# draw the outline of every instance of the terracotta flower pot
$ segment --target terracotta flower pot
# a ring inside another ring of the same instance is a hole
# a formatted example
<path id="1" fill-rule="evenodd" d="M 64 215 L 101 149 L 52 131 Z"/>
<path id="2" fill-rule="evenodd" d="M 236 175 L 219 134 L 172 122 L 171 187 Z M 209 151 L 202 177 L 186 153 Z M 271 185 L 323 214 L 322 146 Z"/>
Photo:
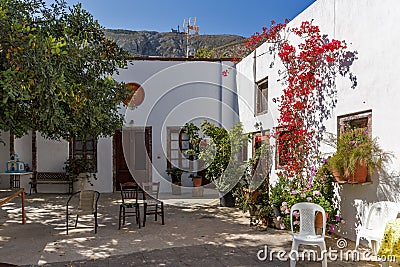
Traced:
<path id="1" fill-rule="evenodd" d="M 256 202 L 257 198 L 259 194 L 259 191 L 258 190 L 250 191 L 249 189 L 245 188 L 243 188 L 243 190 L 245 193 L 246 200 L 250 200 L 250 199 L 254 202 Z"/>
<path id="2" fill-rule="evenodd" d="M 315 228 L 323 228 L 323 221 L 322 214 L 321 212 L 317 212 L 315 219 Z M 325 213 L 326 217 L 326 221 L 328 221 L 329 215 L 329 213 Z"/>
<path id="3" fill-rule="evenodd" d="M 347 182 L 347 177 L 343 175 L 343 176 L 339 174 L 341 173 L 337 170 L 332 170 L 332 174 L 337 182 L 339 183 L 343 183 Z"/>
<path id="4" fill-rule="evenodd" d="M 193 177 L 192 179 L 194 187 L 200 187 L 202 184 L 202 177 Z"/>
<path id="5" fill-rule="evenodd" d="M 367 177 L 368 173 L 367 165 L 366 164 L 362 164 L 358 163 L 355 169 L 355 173 L 354 174 L 349 176 L 348 179 L 348 183 L 362 183 L 366 182 Z"/>

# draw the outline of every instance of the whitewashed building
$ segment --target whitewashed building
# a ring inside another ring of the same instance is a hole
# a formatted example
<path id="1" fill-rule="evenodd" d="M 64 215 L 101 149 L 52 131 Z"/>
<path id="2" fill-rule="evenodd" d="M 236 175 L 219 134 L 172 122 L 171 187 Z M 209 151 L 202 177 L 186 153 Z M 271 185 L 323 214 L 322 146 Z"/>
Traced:
<path id="1" fill-rule="evenodd" d="M 166 170 L 169 166 L 167 158 L 176 166 L 188 168 L 190 163 L 184 159 L 178 148 L 188 148 L 188 141 L 183 139 L 181 129 L 188 121 L 199 125 L 201 121 L 208 120 L 230 129 L 238 121 L 235 66 L 229 59 L 218 59 L 214 60 L 186 58 L 151 58 L 135 58 L 129 61 L 127 68 L 120 70 L 120 74 L 116 79 L 128 83 L 141 85 L 139 98 L 134 109 L 126 109 L 121 106 L 120 112 L 125 113 L 125 124 L 122 132 L 117 132 L 114 137 L 100 138 L 91 152 L 96 154 L 97 162 L 97 177 L 92 188 L 101 192 L 112 192 L 119 188 L 119 183 L 130 180 L 133 176 L 150 178 L 154 181 L 161 181 L 161 191 L 170 192 L 172 187 L 167 183 L 168 177 Z M 47 171 L 52 172 L 63 171 L 64 163 L 74 149 L 70 142 L 46 140 L 38 134 L 37 141 L 37 171 Z M 15 139 L 14 147 L 21 160 L 32 166 L 32 139 L 30 134 L 19 139 Z M 39 192 L 65 192 L 69 188 L 65 185 L 53 185 L 41 184 L 37 186 Z M 0 161 L 4 163 L 8 161 L 10 148 L 8 143 L 4 146 L 0 146 Z M 183 175 L 183 186 L 191 186 L 192 182 L 187 173 Z M 2 175 L 0 187 L 9 187 L 8 176 Z M 29 177 L 24 175 L 21 185 L 29 191 Z M 9 140 L 9 133 L 2 133 L 2 140 Z M 0 164 L 0 172 L 5 172 L 5 164 Z M 127 157 L 128 167 L 123 157 Z"/>
<path id="2" fill-rule="evenodd" d="M 149 176 L 155 181 L 163 181 L 168 177 L 165 171 L 168 167 L 168 158 L 181 166 L 188 164 L 176 150 L 176 141 L 182 149 L 185 145 L 179 130 L 186 122 L 194 121 L 198 123 L 206 118 L 229 129 L 239 119 L 243 124 L 246 132 L 259 134 L 261 128 L 267 132 L 277 126 L 278 110 L 272 99 L 281 95 L 283 87 L 278 71 L 284 67 L 278 62 L 270 69 L 271 60 L 266 43 L 236 65 L 228 60 L 211 60 L 148 58 L 137 58 L 131 61 L 127 69 L 121 71 L 117 79 L 129 83 L 137 83 L 144 89 L 143 100 L 134 110 L 120 110 L 127 113 L 124 131 L 129 140 L 138 140 L 137 149 L 129 147 L 125 156 L 134 175 Z M 400 80 L 398 74 L 400 67 L 400 51 L 397 47 L 397 40 L 400 40 L 400 25 L 398 21 L 400 10 L 400 2 L 396 0 L 318 0 L 290 22 L 289 27 L 299 26 L 302 21 L 312 21 L 331 39 L 346 40 L 349 50 L 358 52 L 358 59 L 352 64 L 352 72 L 357 78 L 358 83 L 356 88 L 352 90 L 349 78 L 337 77 L 338 103 L 326 125 L 328 132 L 336 133 L 338 124 L 342 120 L 362 119 L 367 121 L 373 137 L 379 137 L 380 146 L 385 150 L 393 152 L 395 157 L 389 167 L 370 177 L 369 184 L 345 184 L 340 186 L 341 208 L 342 216 L 346 221 L 339 230 L 342 235 L 355 239 L 355 229 L 362 218 L 364 206 L 379 200 L 387 200 L 400 202 L 400 141 L 397 123 L 397 119 L 400 114 Z M 123 160 L 123 134 L 117 133 L 114 137 L 102 138 L 97 142 L 97 179 L 93 187 L 101 192 L 113 192 L 121 181 L 129 178 L 131 174 Z M 46 140 L 39 135 L 37 139 L 38 171 L 62 171 L 63 165 L 69 154 L 69 143 Z M 31 135 L 15 140 L 15 150 L 23 161 L 31 164 Z M 9 145 L 0 146 L 0 162 L 8 161 Z M 279 169 L 273 168 L 271 180 L 277 179 L 276 174 Z M 190 185 L 191 181 L 186 176 L 183 181 L 183 185 Z M 161 191 L 171 191 L 164 182 Z M 4 172 L 6 164 L 1 164 L 0 172 Z M 7 133 L 2 133 L 2 139 L 8 140 Z M 46 185 L 41 185 L 39 191 L 46 190 Z M 64 188 L 56 189 L 52 187 L 47 190 L 67 190 Z M 2 176 L 2 187 L 7 183 Z M 325 152 L 329 152 L 328 148 L 324 147 Z"/>
<path id="3" fill-rule="evenodd" d="M 400 68 L 400 51 L 395 44 L 400 37 L 400 26 L 398 22 L 398 15 L 400 11 L 400 2 L 393 0 L 376 1 L 368 0 L 351 1 L 347 0 L 318 0 L 289 23 L 289 27 L 299 27 L 303 21 L 309 21 L 313 20 L 313 24 L 319 26 L 322 34 L 327 34 L 329 39 L 346 40 L 349 51 L 356 51 L 358 59 L 352 65 L 352 72 L 357 78 L 357 85 L 355 89 L 350 88 L 352 84 L 347 77 L 340 77 L 336 78 L 338 93 L 338 101 L 331 118 L 326 122 L 327 130 L 332 133 L 337 133 L 337 126 L 341 121 L 358 119 L 363 120 L 370 125 L 373 137 L 378 137 L 381 148 L 394 153 L 395 157 L 392 162 L 387 168 L 372 176 L 368 184 L 345 184 L 340 186 L 341 211 L 346 223 L 340 225 L 340 234 L 355 239 L 355 229 L 363 217 L 363 206 L 381 200 L 387 200 L 400 202 L 400 136 L 396 122 L 400 112 L 399 104 L 400 98 L 398 72 Z M 254 125 L 261 122 L 264 130 L 272 129 L 278 126 L 277 120 L 279 116 L 276 103 L 271 102 L 273 98 L 282 95 L 283 86 L 279 79 L 278 71 L 283 69 L 282 63 L 278 62 L 270 69 L 270 64 L 273 60 L 267 51 L 267 44 L 263 44 L 253 53 L 237 64 L 237 79 L 239 99 L 239 114 L 247 132 L 256 132 Z M 254 110 L 253 114 L 242 115 L 241 109 L 250 102 Z M 267 103 L 259 103 L 257 94 L 267 96 Z M 272 179 L 276 179 L 276 173 L 279 171 L 274 163 Z M 329 152 L 329 147 L 323 147 L 324 152 Z M 267 86 L 262 85 L 267 81 Z M 258 84 L 261 90 L 257 88 Z"/>

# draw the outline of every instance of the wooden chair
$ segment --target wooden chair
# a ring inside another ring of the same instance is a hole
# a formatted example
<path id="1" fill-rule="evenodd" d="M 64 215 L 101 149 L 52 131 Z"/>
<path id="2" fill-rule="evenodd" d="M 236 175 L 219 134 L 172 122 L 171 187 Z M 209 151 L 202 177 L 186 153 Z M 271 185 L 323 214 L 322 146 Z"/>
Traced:
<path id="1" fill-rule="evenodd" d="M 121 219 L 124 226 L 125 224 L 126 217 L 136 217 L 136 222 L 139 226 L 139 228 L 141 227 L 140 222 L 140 215 L 139 198 L 139 194 L 141 190 L 137 184 L 133 182 L 128 182 L 120 184 L 122 201 L 120 205 L 119 216 L 119 230 L 121 227 Z M 129 209 L 133 209 L 130 212 Z"/>
<path id="2" fill-rule="evenodd" d="M 78 221 L 79 214 L 80 215 L 94 214 L 95 224 L 95 233 L 97 233 L 98 222 L 97 221 L 97 207 L 98 201 L 100 194 L 98 191 L 90 190 L 82 190 L 84 191 L 79 191 L 71 195 L 68 200 L 66 206 L 66 232 L 68 236 L 69 224 L 69 217 L 72 215 L 76 215 L 75 228 L 76 228 Z M 77 197 L 79 197 L 79 201 L 77 205 L 71 205 Z"/>
<path id="3" fill-rule="evenodd" d="M 155 221 L 159 220 L 158 219 L 158 216 L 161 216 L 162 225 L 164 225 L 165 224 L 164 219 L 164 203 L 158 199 L 159 197 L 159 192 L 160 182 L 145 182 L 147 183 L 142 183 L 142 188 L 144 192 L 143 195 L 144 210 L 143 227 L 145 226 L 146 220 L 147 215 L 154 215 L 155 217 Z"/>

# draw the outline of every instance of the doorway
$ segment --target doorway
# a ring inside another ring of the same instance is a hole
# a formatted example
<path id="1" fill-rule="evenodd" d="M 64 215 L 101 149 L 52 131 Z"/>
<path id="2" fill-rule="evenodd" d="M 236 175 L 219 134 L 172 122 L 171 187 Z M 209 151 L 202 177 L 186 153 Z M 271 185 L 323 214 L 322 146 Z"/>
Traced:
<path id="1" fill-rule="evenodd" d="M 135 181 L 139 183 L 151 181 L 152 143 L 152 127 L 131 127 L 116 132 L 114 136 L 115 154 L 114 156 L 115 160 L 115 182 L 114 186 L 117 191 L 121 190 L 119 184 L 131 181 Z"/>

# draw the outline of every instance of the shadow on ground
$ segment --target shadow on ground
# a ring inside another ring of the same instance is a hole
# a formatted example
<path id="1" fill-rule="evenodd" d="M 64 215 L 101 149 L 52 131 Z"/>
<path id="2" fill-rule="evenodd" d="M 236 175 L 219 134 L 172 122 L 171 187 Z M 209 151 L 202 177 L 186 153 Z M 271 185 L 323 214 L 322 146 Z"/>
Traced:
<path id="1" fill-rule="evenodd" d="M 76 229 L 72 228 L 68 236 L 65 230 L 65 205 L 68 195 L 38 194 L 26 197 L 26 211 L 27 223 L 23 226 L 20 221 L 20 212 L 18 200 L 0 208 L 0 262 L 29 266 L 41 265 L 48 266 L 205 266 L 288 266 L 288 262 L 278 261 L 275 254 L 272 260 L 261 261 L 257 260 L 257 252 L 267 246 L 269 250 L 279 250 L 290 251 L 291 237 L 289 232 L 270 228 L 261 230 L 249 227 L 247 218 L 237 209 L 217 207 L 217 205 L 186 208 L 171 206 L 166 206 L 166 224 L 162 225 L 149 216 L 147 220 L 146 227 L 139 229 L 133 218 L 120 230 L 118 229 L 119 193 L 102 194 L 99 203 L 99 224 L 98 233 L 94 234 L 93 225 L 94 221 L 92 216 L 81 218 Z M 377 266 L 377 264 L 347 262 L 343 261 L 339 264 L 331 262 L 331 266 Z M 297 266 L 320 266 L 320 263 L 303 262 Z M 337 244 L 335 237 L 327 237 L 328 246 Z"/>

